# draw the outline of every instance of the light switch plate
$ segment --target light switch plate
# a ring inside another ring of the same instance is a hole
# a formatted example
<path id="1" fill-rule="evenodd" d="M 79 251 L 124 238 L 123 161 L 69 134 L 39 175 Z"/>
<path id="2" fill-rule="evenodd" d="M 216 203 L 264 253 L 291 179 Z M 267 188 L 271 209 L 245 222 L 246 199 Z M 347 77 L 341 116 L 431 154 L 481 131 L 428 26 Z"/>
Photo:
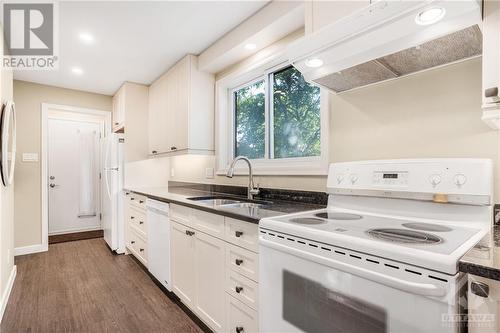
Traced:
<path id="1" fill-rule="evenodd" d="M 214 177 L 214 168 L 206 168 L 205 173 L 205 177 L 208 179 L 213 179 Z"/>
<path id="2" fill-rule="evenodd" d="M 22 156 L 22 161 L 25 162 L 38 162 L 39 158 L 38 157 L 38 153 L 23 153 Z"/>

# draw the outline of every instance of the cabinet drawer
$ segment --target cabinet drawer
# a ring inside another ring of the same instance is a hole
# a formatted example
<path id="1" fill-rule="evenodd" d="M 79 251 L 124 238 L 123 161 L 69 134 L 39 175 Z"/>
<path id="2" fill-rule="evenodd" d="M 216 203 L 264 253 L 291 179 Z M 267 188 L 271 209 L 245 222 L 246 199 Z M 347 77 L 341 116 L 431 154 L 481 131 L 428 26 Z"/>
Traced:
<path id="1" fill-rule="evenodd" d="M 226 270 L 226 292 L 255 310 L 259 309 L 258 308 L 258 284 L 255 282 L 235 272 L 230 270 Z"/>
<path id="2" fill-rule="evenodd" d="M 133 227 L 137 229 L 142 235 L 144 237 L 146 237 L 147 233 L 147 224 L 146 213 L 141 210 L 136 208 L 136 207 L 131 206 L 129 210 L 129 224 Z"/>
<path id="3" fill-rule="evenodd" d="M 129 249 L 135 257 L 139 259 L 144 265 L 147 265 L 147 245 L 145 241 L 140 237 L 134 229 L 130 229 L 129 239 L 129 243 L 127 245 Z"/>
<path id="4" fill-rule="evenodd" d="M 170 219 L 179 223 L 183 224 L 187 226 L 193 226 L 190 222 L 190 215 L 191 209 L 187 207 L 173 204 L 170 204 L 170 208 L 169 213 Z"/>
<path id="5" fill-rule="evenodd" d="M 224 216 L 218 215 L 195 209 L 191 209 L 190 220 L 192 227 L 215 237 L 219 238 L 224 239 Z"/>
<path id="6" fill-rule="evenodd" d="M 226 333 L 235 333 L 239 332 L 244 333 L 258 333 L 258 313 L 238 300 L 226 293 Z"/>
<path id="7" fill-rule="evenodd" d="M 146 198 L 145 196 L 134 193 L 131 193 L 129 196 L 129 200 L 131 205 L 134 207 L 141 209 L 145 211 L 146 209 Z"/>
<path id="8" fill-rule="evenodd" d="M 229 242 L 247 249 L 258 253 L 258 224 L 255 224 L 234 219 L 230 218 L 226 218 L 225 229 L 225 240 Z"/>
<path id="9" fill-rule="evenodd" d="M 228 244 L 226 251 L 226 268 L 234 271 L 254 281 L 258 281 L 258 260 L 259 262 L 258 254 L 234 245 Z"/>

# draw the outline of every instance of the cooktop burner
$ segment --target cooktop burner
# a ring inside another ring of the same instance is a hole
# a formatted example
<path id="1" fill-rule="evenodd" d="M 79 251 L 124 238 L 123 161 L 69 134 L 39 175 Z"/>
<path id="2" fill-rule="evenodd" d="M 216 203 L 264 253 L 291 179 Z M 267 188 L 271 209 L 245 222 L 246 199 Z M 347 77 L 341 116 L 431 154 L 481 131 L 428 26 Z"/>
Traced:
<path id="1" fill-rule="evenodd" d="M 290 222 L 301 224 L 310 224 L 308 225 L 315 224 L 320 224 L 325 223 L 325 221 L 321 219 L 317 218 L 294 218 L 290 219 Z"/>
<path id="2" fill-rule="evenodd" d="M 362 216 L 360 215 L 347 213 L 331 212 L 322 212 L 314 215 L 320 218 L 336 220 L 358 220 L 362 218 Z"/>
<path id="3" fill-rule="evenodd" d="M 412 229 L 425 231 L 440 232 L 447 232 L 452 231 L 452 228 L 442 225 L 433 224 L 427 223 L 418 223 L 414 222 L 416 223 L 403 223 L 402 226 Z"/>
<path id="4" fill-rule="evenodd" d="M 399 243 L 410 244 L 438 244 L 442 242 L 441 238 L 437 236 L 432 234 L 419 231 L 401 229 L 391 228 L 381 228 L 379 229 L 372 229 L 366 232 L 373 237 L 382 240 Z"/>

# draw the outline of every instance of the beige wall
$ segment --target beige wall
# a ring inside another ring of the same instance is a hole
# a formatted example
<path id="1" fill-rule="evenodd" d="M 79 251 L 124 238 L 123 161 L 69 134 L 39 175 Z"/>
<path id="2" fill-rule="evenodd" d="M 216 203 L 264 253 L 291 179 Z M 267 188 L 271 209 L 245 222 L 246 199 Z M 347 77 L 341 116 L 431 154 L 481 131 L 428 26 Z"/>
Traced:
<path id="1" fill-rule="evenodd" d="M 425 72 L 411 76 L 338 95 L 331 95 L 329 151 L 331 162 L 376 159 L 439 157 L 471 157 L 490 158 L 494 160 L 496 170 L 498 170 L 498 132 L 490 130 L 481 120 L 481 59 L 476 59 Z M 215 158 L 211 156 L 180 156 L 172 158 L 171 166 L 174 170 L 174 175 L 170 180 L 224 183 L 246 185 L 247 177 L 236 177 L 232 179 L 217 177 L 213 180 L 205 179 L 205 167 L 215 167 Z M 268 177 L 260 176 L 255 178 L 261 186 L 324 191 L 327 177 Z M 500 183 L 497 177 L 495 184 L 496 193 L 500 193 Z"/>
<path id="2" fill-rule="evenodd" d="M 15 228 L 14 232 L 15 242 L 15 247 L 20 247 L 41 244 L 41 167 L 40 162 L 21 162 L 22 153 L 41 153 L 41 103 L 48 103 L 58 104 L 103 110 L 112 110 L 112 100 L 111 96 L 90 93 L 14 80 L 14 99 L 17 109 L 17 157 L 15 179 L 16 186 L 15 191 Z"/>

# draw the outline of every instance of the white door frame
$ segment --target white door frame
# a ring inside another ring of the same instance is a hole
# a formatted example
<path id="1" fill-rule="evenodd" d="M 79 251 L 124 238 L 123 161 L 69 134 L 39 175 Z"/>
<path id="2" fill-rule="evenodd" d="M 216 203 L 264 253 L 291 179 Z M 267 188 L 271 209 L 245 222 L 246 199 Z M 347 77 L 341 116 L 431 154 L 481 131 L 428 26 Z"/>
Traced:
<path id="1" fill-rule="evenodd" d="M 63 105 L 46 103 L 41 103 L 42 119 L 41 139 L 42 143 L 41 150 L 41 181 L 42 217 L 42 232 L 41 247 L 40 251 L 32 251 L 36 252 L 48 251 L 48 222 L 49 218 L 48 209 L 48 130 L 49 109 L 55 109 L 68 112 L 72 112 L 90 115 L 94 115 L 103 116 L 105 120 L 104 131 L 103 135 L 106 136 L 111 132 L 111 111 L 107 111 Z"/>

